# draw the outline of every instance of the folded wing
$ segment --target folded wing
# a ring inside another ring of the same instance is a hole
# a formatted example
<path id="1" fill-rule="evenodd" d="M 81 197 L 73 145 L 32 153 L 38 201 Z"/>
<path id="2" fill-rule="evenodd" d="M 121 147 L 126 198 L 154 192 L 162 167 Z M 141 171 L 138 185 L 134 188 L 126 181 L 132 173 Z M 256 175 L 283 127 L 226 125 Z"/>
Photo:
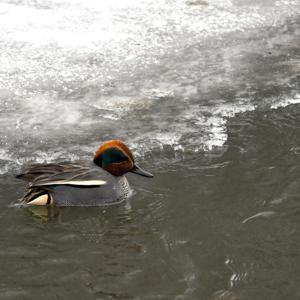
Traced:
<path id="1" fill-rule="evenodd" d="M 60 163 L 58 164 L 38 164 L 32 165 L 25 169 L 22 173 L 17 175 L 16 177 L 25 181 L 30 181 L 29 188 L 38 187 L 49 187 L 55 185 L 65 185 L 81 187 L 94 187 L 104 185 L 106 184 L 109 176 L 111 176 L 107 172 L 100 168 L 96 166 L 85 165 L 82 163 Z"/>

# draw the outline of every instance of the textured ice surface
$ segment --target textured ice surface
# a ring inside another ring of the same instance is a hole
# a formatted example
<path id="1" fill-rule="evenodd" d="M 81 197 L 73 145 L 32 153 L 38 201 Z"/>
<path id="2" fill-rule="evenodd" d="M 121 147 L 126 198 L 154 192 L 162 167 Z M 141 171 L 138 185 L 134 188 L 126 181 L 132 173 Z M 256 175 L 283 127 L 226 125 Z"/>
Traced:
<path id="1" fill-rule="evenodd" d="M 31 160 L 38 161 L 90 157 L 99 143 L 108 138 L 121 138 L 133 146 L 139 155 L 158 149 L 170 148 L 176 151 L 204 151 L 223 146 L 227 139 L 226 120 L 239 113 L 264 107 L 274 108 L 300 102 L 290 91 L 295 89 L 295 77 L 299 70 L 299 60 L 292 58 L 299 34 L 298 27 L 293 25 L 300 7 L 299 1 L 210 1 L 165 1 L 161 0 L 129 1 L 114 0 L 108 1 L 1 1 L 0 6 L 0 147 L 1 174 L 10 168 Z M 284 90 L 280 97 L 271 91 L 278 86 Z M 285 76 L 280 75 L 281 70 L 286 70 Z M 265 93 L 265 97 L 257 96 L 261 92 Z"/>

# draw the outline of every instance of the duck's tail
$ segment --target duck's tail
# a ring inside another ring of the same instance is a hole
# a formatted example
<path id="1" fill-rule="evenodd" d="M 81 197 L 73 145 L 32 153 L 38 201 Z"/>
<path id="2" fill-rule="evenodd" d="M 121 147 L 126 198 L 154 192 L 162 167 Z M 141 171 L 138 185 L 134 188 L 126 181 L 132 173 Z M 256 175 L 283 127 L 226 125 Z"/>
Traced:
<path id="1" fill-rule="evenodd" d="M 20 200 L 21 204 L 40 205 L 49 205 L 53 204 L 53 198 L 49 192 L 49 191 L 40 187 L 28 187 L 28 188 L 23 196 Z"/>

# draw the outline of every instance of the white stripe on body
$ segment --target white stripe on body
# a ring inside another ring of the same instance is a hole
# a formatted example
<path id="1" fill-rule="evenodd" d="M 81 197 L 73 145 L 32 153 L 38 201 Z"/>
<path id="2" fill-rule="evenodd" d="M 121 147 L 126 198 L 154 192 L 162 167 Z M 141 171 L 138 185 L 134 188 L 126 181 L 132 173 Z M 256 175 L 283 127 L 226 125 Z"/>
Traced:
<path id="1" fill-rule="evenodd" d="M 33 184 L 33 186 L 42 186 L 59 185 L 63 185 L 82 186 L 99 186 L 107 184 L 107 182 L 103 180 L 85 180 L 81 181 L 77 180 L 71 181 L 73 180 L 68 181 L 64 181 L 63 180 L 59 181 L 53 181 L 37 184 Z"/>

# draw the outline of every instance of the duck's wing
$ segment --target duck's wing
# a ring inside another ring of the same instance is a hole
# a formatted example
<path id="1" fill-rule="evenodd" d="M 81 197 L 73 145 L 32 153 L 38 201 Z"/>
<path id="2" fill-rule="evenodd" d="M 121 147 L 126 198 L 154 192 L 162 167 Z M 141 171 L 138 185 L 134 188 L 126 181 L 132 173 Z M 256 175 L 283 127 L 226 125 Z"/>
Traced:
<path id="1" fill-rule="evenodd" d="M 49 187 L 55 185 L 62 185 L 81 186 L 90 187 L 104 185 L 110 179 L 111 175 L 104 170 L 98 167 L 93 165 L 89 165 L 81 163 L 60 163 L 56 164 L 38 164 L 32 165 L 25 169 L 21 174 L 17 175 L 17 178 L 30 182 L 29 186 L 30 188 L 37 187 Z"/>
<path id="2" fill-rule="evenodd" d="M 33 164 L 25 168 L 22 172 L 22 173 L 16 175 L 16 178 L 22 179 L 22 180 L 30 182 L 41 176 L 50 176 L 59 174 L 64 172 L 71 167 L 71 164 L 65 163 L 50 163 L 48 164 Z"/>

